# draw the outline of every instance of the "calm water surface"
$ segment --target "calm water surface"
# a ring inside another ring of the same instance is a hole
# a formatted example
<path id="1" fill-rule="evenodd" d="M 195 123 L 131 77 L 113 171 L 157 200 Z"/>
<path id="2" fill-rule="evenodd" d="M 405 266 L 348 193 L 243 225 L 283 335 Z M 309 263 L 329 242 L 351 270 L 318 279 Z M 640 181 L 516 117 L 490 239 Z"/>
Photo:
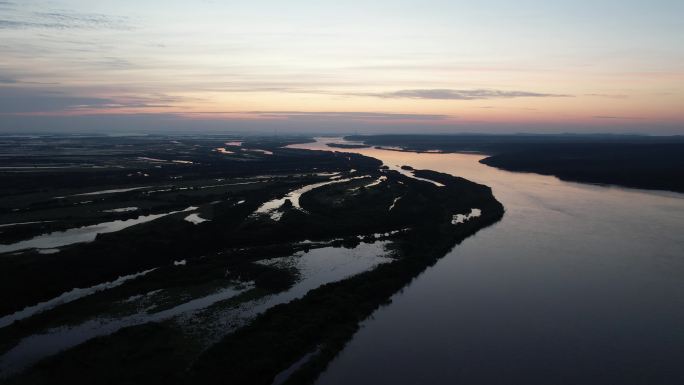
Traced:
<path id="1" fill-rule="evenodd" d="M 377 158 L 391 166 L 405 165 L 449 173 L 490 186 L 507 211 L 502 221 L 472 236 L 392 298 L 392 304 L 376 311 L 318 380 L 318 384 L 570 384 L 684 384 L 684 195 L 562 182 L 553 177 L 502 171 L 477 163 L 484 156 L 464 154 L 420 154 L 372 149 L 348 150 Z M 294 146 L 298 148 L 324 149 L 329 139 L 319 139 L 319 143 Z"/>
<path id="2" fill-rule="evenodd" d="M 197 319 L 201 330 L 193 330 L 204 340 L 215 342 L 223 336 L 274 306 L 285 303 L 304 296 L 311 290 L 328 283 L 338 281 L 374 268 L 378 264 L 392 262 L 385 249 L 386 241 L 362 243 L 353 248 L 328 247 L 316 248 L 287 257 L 276 258 L 259 262 L 268 265 L 294 268 L 300 273 L 300 279 L 288 290 L 243 303 L 236 308 L 231 306 L 212 308 L 216 304 L 231 298 L 253 287 L 251 282 L 229 285 L 213 293 L 188 300 L 168 309 L 156 311 L 154 306 L 150 307 L 148 300 L 153 302 L 157 292 L 165 298 L 163 291 L 150 292 L 134 300 L 142 300 L 140 312 L 115 318 L 101 316 L 89 318 L 78 324 L 63 325 L 26 337 L 8 351 L 0 355 L 0 384 L 3 377 L 19 372 L 40 360 L 97 337 L 111 334 L 123 328 L 150 322 L 158 322 L 173 319 L 180 324 L 190 327 L 188 333 L 193 333 L 191 322 Z M 147 271 L 131 276 L 123 277 L 116 281 L 84 289 L 75 289 L 57 298 L 0 319 L 0 330 L 17 319 L 22 319 L 37 313 L 105 289 L 118 286 L 127 280 L 145 275 L 151 271 Z M 202 313 L 211 309 L 213 316 L 195 318 Z M 176 264 L 180 270 L 185 264 Z"/>

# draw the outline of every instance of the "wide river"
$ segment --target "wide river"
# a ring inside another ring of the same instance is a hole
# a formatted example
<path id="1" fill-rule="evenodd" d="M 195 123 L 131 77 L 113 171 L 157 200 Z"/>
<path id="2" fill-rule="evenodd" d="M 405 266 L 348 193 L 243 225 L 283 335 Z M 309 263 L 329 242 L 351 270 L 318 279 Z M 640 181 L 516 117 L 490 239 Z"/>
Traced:
<path id="1" fill-rule="evenodd" d="M 563 182 L 552 176 L 507 172 L 477 163 L 484 156 L 469 154 L 422 154 L 373 149 L 343 149 L 376 158 L 391 166 L 403 165 L 449 173 L 492 187 L 496 198 L 504 204 L 507 213 L 500 222 L 471 236 L 392 298 L 392 303 L 375 312 L 318 380 L 318 384 L 542 384 L 546 385 L 585 384 L 684 384 L 684 194 Z M 337 140 L 321 137 L 317 143 L 292 146 L 298 148 L 330 150 L 325 144 Z"/>

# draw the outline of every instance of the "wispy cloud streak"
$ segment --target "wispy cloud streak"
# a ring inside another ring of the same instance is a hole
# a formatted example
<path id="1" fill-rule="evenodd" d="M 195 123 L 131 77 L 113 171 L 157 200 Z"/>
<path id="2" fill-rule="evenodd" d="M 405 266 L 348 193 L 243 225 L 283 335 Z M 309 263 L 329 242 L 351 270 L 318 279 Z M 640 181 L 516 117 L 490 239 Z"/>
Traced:
<path id="1" fill-rule="evenodd" d="M 319 119 L 342 119 L 374 121 L 385 120 L 442 120 L 447 119 L 451 116 L 438 114 L 417 114 L 395 113 L 365 112 L 313 112 L 291 111 L 252 111 L 247 113 L 266 118 L 289 119 L 310 119 L 314 120 Z"/>
<path id="2" fill-rule="evenodd" d="M 156 95 L 148 97 L 136 96 L 106 97 L 73 95 L 65 91 L 24 88 L 9 86 L 0 88 L 0 114 L 27 114 L 74 113 L 105 112 L 109 110 L 160 108 L 170 107 L 174 103 L 182 100 L 178 98 L 164 95 Z"/>
<path id="3" fill-rule="evenodd" d="M 398 113 L 348 111 L 342 112 L 296 111 L 232 111 L 222 112 L 200 111 L 188 112 L 182 113 L 180 115 L 205 117 L 212 116 L 231 116 L 237 118 L 244 117 L 283 120 L 294 120 L 298 121 L 309 120 L 323 120 L 376 121 L 440 121 L 455 118 L 455 116 L 440 114 L 420 114 Z"/>
<path id="4" fill-rule="evenodd" d="M 461 90 L 457 89 L 409 89 L 391 92 L 369 93 L 354 93 L 353 96 L 367 96 L 390 99 L 417 99 L 440 100 L 472 100 L 495 99 L 504 99 L 528 97 L 542 98 L 553 97 L 572 97 L 572 95 L 531 92 L 527 91 L 511 91 L 488 89 Z"/>
<path id="5" fill-rule="evenodd" d="M 119 16 L 115 16 L 95 13 L 82 13 L 71 11 L 55 11 L 46 12 L 9 12 L 0 19 L 0 29 L 56 29 L 60 30 L 79 29 L 91 30 L 96 29 L 103 29 L 126 30 L 131 29 L 127 18 Z M 11 3 L 0 3 L 0 5 L 4 5 L 11 6 Z"/>
<path id="6" fill-rule="evenodd" d="M 619 120 L 644 120 L 646 119 L 642 117 L 638 117 L 618 116 L 605 116 L 601 115 L 599 116 L 593 116 L 594 119 L 600 119 Z"/>

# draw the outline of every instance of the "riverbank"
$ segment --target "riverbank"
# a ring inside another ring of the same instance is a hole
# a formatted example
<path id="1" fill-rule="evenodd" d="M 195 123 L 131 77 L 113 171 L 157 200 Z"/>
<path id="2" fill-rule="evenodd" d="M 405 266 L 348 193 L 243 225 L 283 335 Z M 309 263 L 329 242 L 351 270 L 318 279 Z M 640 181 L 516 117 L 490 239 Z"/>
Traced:
<path id="1" fill-rule="evenodd" d="M 340 282 L 326 285 L 309 293 L 306 297 L 272 309 L 248 326 L 231 335 L 207 351 L 194 367 L 188 383 L 270 384 L 275 376 L 312 351 L 318 351 L 293 374 L 286 384 L 312 383 L 357 331 L 361 322 L 366 319 L 403 287 L 466 238 L 479 230 L 500 220 L 504 213 L 503 206 L 492 196 L 490 188 L 444 174 L 424 171 L 422 175 L 445 184 L 445 188 L 450 189 L 459 186 L 461 200 L 464 186 L 474 190 L 469 203 L 482 208 L 483 215 L 457 226 L 452 225 L 451 219 L 437 222 L 426 220 L 421 225 L 397 240 L 394 246 L 397 258 L 394 263 L 380 266 L 375 269 Z M 264 356 L 263 351 L 271 352 Z"/>
<path id="2" fill-rule="evenodd" d="M 508 171 L 523 172 L 533 172 L 545 175 L 553 175 L 563 180 L 596 184 L 609 184 L 635 188 L 684 192 L 684 137 L 679 136 L 665 137 L 655 137 L 631 135 L 397 135 L 351 136 L 347 139 L 390 150 L 409 151 L 424 153 L 478 153 L 488 155 L 481 163 Z"/>
<path id="3" fill-rule="evenodd" d="M 618 384 L 669 383 L 684 378 L 677 352 L 684 343 L 681 327 L 684 323 L 684 259 L 684 240 L 680 235 L 684 220 L 684 194 L 565 182 L 547 175 L 509 172 L 481 164 L 482 154 L 401 152 L 371 148 L 357 150 L 358 154 L 374 157 L 390 167 L 406 165 L 460 176 L 491 187 L 497 199 L 507 208 L 502 220 L 468 238 L 392 297 L 392 303 L 375 311 L 316 381 L 315 385 L 451 383 L 544 385 L 549 383 Z M 338 138 L 319 138 L 318 144 L 302 145 L 297 148 L 321 148 Z"/>
<path id="4" fill-rule="evenodd" d="M 62 242 L 54 254 L 41 254 L 43 241 L 22 240 L 2 259 L 8 279 L 2 284 L 19 294 L 5 305 L 9 319 L 0 329 L 0 372 L 11 383 L 49 383 L 55 375 L 72 384 L 100 382 L 106 372 L 110 383 L 155 382 L 162 377 L 168 384 L 217 378 L 267 383 L 312 349 L 318 351 L 292 375 L 314 377 L 368 315 L 461 240 L 502 217 L 503 209 L 486 186 L 427 170 L 389 169 L 376 159 L 344 152 L 315 152 L 280 147 L 264 140 L 257 145 L 264 152 L 242 151 L 243 142 L 225 142 L 225 153 L 212 150 L 225 141 L 192 142 L 182 147 L 184 164 L 161 165 L 155 160 L 144 173 L 154 175 L 158 167 L 173 167 L 165 186 L 118 187 L 110 174 L 108 187 L 84 192 L 80 185 L 63 192 L 59 201 L 45 200 L 46 193 L 25 185 L 26 195 L 11 194 L 14 206 L 35 216 L 50 212 L 58 222 L 45 226 L 66 226 L 61 216 L 79 212 L 78 206 L 99 207 L 102 216 L 137 216 L 141 207 L 153 207 L 170 202 L 185 208 L 169 215 L 90 238 L 90 226 L 82 229 L 89 238 Z M 50 285 L 24 288 L 22 276 L 29 273 Z M 80 203 L 84 194 L 95 197 L 92 202 Z M 29 210 L 32 198 L 42 205 Z M 224 357 L 242 365 L 225 365 Z M 475 209 L 483 216 L 467 216 Z M 132 167 L 124 157 L 121 167 Z"/>

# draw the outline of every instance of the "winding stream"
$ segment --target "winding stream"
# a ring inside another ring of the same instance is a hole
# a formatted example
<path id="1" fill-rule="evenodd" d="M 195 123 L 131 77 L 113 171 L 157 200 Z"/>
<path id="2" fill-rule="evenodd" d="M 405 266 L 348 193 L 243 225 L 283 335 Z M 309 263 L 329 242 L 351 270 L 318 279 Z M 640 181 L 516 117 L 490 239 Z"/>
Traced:
<path id="1" fill-rule="evenodd" d="M 503 171 L 477 163 L 483 155 L 412 153 L 367 148 L 340 150 L 371 156 L 394 168 L 403 165 L 449 173 L 490 186 L 507 211 L 502 221 L 470 237 L 392 298 L 392 304 L 377 310 L 320 377 L 317 384 L 530 384 L 663 384 L 684 383 L 684 370 L 681 364 L 684 353 L 684 194 L 563 182 L 554 177 Z M 324 138 L 315 143 L 290 146 L 305 149 L 332 150 L 324 145 L 334 140 Z"/>
<path id="2" fill-rule="evenodd" d="M 5 253 L 19 251 L 32 248 L 52 250 L 56 248 L 73 244 L 78 243 L 92 242 L 96 239 L 98 234 L 102 234 L 116 232 L 138 224 L 146 223 L 166 216 L 184 212 L 196 210 L 198 207 L 189 207 L 183 210 L 159 214 L 142 215 L 132 219 L 118 220 L 70 229 L 63 231 L 58 231 L 39 235 L 29 239 L 9 244 L 0 244 L 0 253 Z"/>
<path id="3" fill-rule="evenodd" d="M 260 263 L 282 267 L 290 267 L 299 271 L 300 279 L 289 289 L 245 302 L 234 308 L 217 306 L 220 302 L 225 301 L 253 288 L 253 282 L 234 282 L 212 293 L 189 299 L 165 310 L 156 310 L 156 306 L 146 305 L 158 295 L 164 297 L 164 290 L 159 290 L 129 298 L 128 302 L 144 304 L 139 312 L 119 317 L 99 316 L 87 318 L 81 322 L 52 328 L 26 337 L 0 356 L 0 379 L 18 372 L 41 360 L 94 338 L 111 334 L 123 328 L 147 323 L 174 320 L 190 329 L 195 323 L 195 336 L 202 336 L 203 340 L 214 342 L 272 307 L 304 296 L 309 291 L 327 283 L 338 281 L 371 269 L 379 264 L 392 262 L 385 249 L 385 240 L 371 243 L 361 243 L 354 248 L 328 247 L 314 248 L 306 252 L 299 252 L 291 256 L 265 260 Z M 129 280 L 141 277 L 153 270 L 149 270 L 138 274 L 122 277 L 115 281 L 98 285 L 85 289 L 75 289 L 56 298 L 0 319 L 0 328 L 7 326 L 13 321 L 27 318 L 38 313 L 98 292 L 118 286 Z M 186 266 L 186 260 L 173 262 L 178 269 Z M 209 317 L 196 317 L 204 311 L 211 313 Z"/>

